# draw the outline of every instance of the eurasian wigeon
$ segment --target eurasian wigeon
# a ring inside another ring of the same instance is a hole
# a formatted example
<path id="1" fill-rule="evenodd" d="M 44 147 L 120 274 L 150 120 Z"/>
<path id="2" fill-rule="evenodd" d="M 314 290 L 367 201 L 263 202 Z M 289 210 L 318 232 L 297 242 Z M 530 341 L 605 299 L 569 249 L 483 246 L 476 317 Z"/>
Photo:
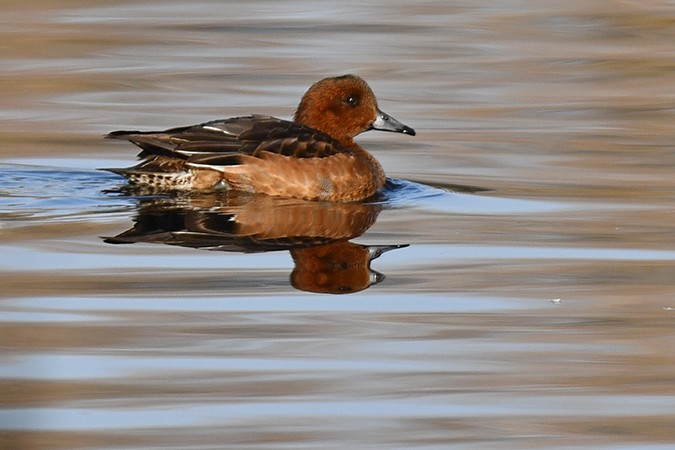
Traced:
<path id="1" fill-rule="evenodd" d="M 138 156 L 143 160 L 138 165 L 123 169 L 107 169 L 127 178 L 132 185 L 146 186 L 162 190 L 188 190 L 199 191 L 232 190 L 251 192 L 283 197 L 343 202 L 363 200 L 371 196 L 385 184 L 385 175 L 379 161 L 352 140 L 358 134 L 373 129 L 415 135 L 415 131 L 380 110 L 373 92 L 364 80 L 354 74 L 322 79 L 311 86 L 302 98 L 292 122 L 268 116 L 254 115 L 207 122 L 199 125 L 171 129 L 161 132 L 115 131 L 106 137 L 128 140 L 143 149 Z"/>

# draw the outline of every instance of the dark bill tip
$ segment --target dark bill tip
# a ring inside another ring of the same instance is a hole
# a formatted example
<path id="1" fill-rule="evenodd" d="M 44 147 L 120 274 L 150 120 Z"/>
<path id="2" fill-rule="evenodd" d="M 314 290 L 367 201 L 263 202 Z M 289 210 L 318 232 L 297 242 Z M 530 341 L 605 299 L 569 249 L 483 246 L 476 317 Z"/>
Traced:
<path id="1" fill-rule="evenodd" d="M 405 125 L 401 131 L 401 133 L 410 135 L 411 136 L 415 136 L 416 134 L 415 130 L 413 128 L 406 126 Z"/>

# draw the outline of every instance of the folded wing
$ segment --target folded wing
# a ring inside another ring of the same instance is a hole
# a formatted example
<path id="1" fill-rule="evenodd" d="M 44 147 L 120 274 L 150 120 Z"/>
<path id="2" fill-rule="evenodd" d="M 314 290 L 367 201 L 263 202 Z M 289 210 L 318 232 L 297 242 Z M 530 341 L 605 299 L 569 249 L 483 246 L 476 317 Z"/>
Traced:
<path id="1" fill-rule="evenodd" d="M 143 149 L 138 157 L 144 159 L 160 156 L 178 158 L 182 163 L 206 165 L 239 165 L 241 155 L 260 157 L 265 152 L 296 158 L 323 158 L 340 153 L 350 153 L 350 151 L 333 138 L 314 129 L 291 122 L 267 116 L 254 115 L 213 121 L 193 126 L 175 128 L 160 132 L 116 131 L 109 134 L 108 138 L 128 140 Z"/>

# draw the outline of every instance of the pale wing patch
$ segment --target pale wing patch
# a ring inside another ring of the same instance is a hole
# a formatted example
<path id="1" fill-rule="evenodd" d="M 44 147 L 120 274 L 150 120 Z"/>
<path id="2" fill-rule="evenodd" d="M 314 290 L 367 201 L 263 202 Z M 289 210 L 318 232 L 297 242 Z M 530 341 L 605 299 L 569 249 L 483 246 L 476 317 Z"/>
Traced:
<path id="1" fill-rule="evenodd" d="M 236 134 L 224 129 L 209 125 L 206 125 L 202 127 L 202 129 L 221 133 L 233 136 L 236 136 Z"/>

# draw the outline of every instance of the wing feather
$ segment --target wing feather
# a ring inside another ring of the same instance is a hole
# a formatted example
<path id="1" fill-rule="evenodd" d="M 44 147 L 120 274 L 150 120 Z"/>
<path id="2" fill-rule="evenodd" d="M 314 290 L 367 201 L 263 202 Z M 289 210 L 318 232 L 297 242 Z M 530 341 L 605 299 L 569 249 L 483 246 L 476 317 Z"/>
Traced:
<path id="1" fill-rule="evenodd" d="M 317 130 L 288 121 L 266 116 L 254 115 L 213 121 L 194 126 L 175 128 L 160 132 L 118 131 L 111 133 L 106 137 L 117 139 L 125 139 L 144 149 L 138 156 L 144 158 L 160 155 L 177 158 L 194 164 L 227 165 L 239 164 L 241 154 L 260 157 L 265 153 L 273 153 L 296 158 L 324 158 L 339 153 L 350 153 L 349 149 L 344 147 L 335 139 Z"/>

